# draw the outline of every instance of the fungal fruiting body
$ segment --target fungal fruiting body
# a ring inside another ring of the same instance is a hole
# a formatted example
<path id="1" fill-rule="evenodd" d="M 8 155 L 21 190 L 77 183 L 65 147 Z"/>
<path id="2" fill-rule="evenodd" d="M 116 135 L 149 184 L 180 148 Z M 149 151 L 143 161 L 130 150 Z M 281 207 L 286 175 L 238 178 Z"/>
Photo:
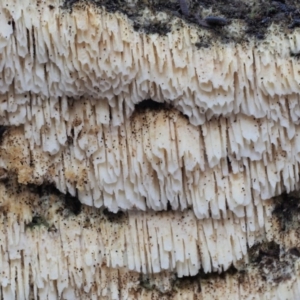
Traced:
<path id="1" fill-rule="evenodd" d="M 136 0 L 139 11 L 135 20 L 105 2 L 100 5 L 94 2 L 64 3 L 57 0 L 37 1 L 1 0 L 0 5 L 0 112 L 1 119 L 0 170 L 1 207 L 0 292 L 4 299 L 58 298 L 65 299 L 117 299 L 154 298 L 163 293 L 171 299 L 209 299 L 213 296 L 246 299 L 251 291 L 260 299 L 285 296 L 289 299 L 299 298 L 298 283 L 298 207 L 295 200 L 299 189 L 299 108 L 300 62 L 290 54 L 300 52 L 299 29 L 287 31 L 280 24 L 272 23 L 267 29 L 265 39 L 244 38 L 245 25 L 239 20 L 228 21 L 223 17 L 212 17 L 209 10 L 203 17 L 209 25 L 222 25 L 218 32 L 187 23 L 166 10 L 158 13 Z M 134 29 L 145 24 L 165 24 L 167 30 L 162 35 Z M 121 10 L 135 9 L 130 1 Z M 187 2 L 179 1 L 183 15 Z M 292 216 L 291 221 L 286 218 L 287 210 Z M 231 39 L 225 44 L 223 34 Z"/>

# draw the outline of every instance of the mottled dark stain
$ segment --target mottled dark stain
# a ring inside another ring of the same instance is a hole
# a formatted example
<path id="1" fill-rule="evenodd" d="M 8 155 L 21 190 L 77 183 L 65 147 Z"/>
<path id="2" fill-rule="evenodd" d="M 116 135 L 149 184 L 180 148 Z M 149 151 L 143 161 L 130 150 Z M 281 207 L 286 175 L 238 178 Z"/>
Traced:
<path id="1" fill-rule="evenodd" d="M 37 215 L 33 217 L 31 222 L 25 225 L 25 229 L 32 229 L 36 227 L 45 226 L 47 229 L 49 226 L 49 225 L 47 221 L 46 221 L 44 217 Z"/>
<path id="2" fill-rule="evenodd" d="M 109 209 L 104 209 L 103 212 L 103 214 L 109 222 L 115 223 L 119 223 L 124 221 L 126 217 L 124 212 L 123 211 L 119 211 L 116 213 L 114 213 L 108 210 Z"/>
<path id="3" fill-rule="evenodd" d="M 294 192 L 289 194 L 284 193 L 280 196 L 275 198 L 274 197 L 275 207 L 273 211 L 273 215 L 278 218 L 279 224 L 280 222 L 281 230 L 283 231 L 291 229 L 291 228 L 298 229 L 300 224 L 299 219 L 300 221 L 300 198 L 297 192 Z"/>
<path id="4" fill-rule="evenodd" d="M 170 20 L 175 17 L 182 18 L 185 22 L 197 25 L 210 30 L 213 36 L 209 43 L 217 39 L 224 43 L 231 42 L 247 42 L 249 35 L 258 39 L 264 39 L 268 27 L 273 23 L 280 24 L 284 29 L 293 30 L 293 28 L 298 27 L 300 16 L 300 4 L 297 0 L 275 1 L 258 1 L 252 4 L 242 0 L 204 0 L 200 1 L 196 0 L 180 0 L 172 2 L 163 0 L 148 1 L 144 0 L 140 0 L 133 6 L 122 0 L 111 1 L 109 0 L 89 0 L 85 1 L 73 0 L 67 0 L 63 3 L 62 8 L 72 12 L 72 8 L 76 5 L 76 7 L 83 7 L 88 4 L 105 7 L 108 12 L 114 12 L 118 11 L 125 14 L 133 21 L 135 30 L 141 31 L 152 34 L 166 35 L 170 30 L 169 21 L 160 22 L 155 20 L 147 24 L 143 24 L 142 12 L 146 7 L 154 12 L 164 11 L 170 16 Z M 216 30 L 216 27 L 223 26 L 234 20 L 241 20 L 246 24 L 245 35 L 238 37 L 233 37 L 225 30 Z M 210 9 L 212 13 L 212 20 L 205 21 L 205 16 L 200 15 L 203 9 Z M 202 46 L 202 42 L 198 42 L 198 46 Z M 203 26 L 203 24 L 208 24 L 208 26 Z"/>
<path id="5" fill-rule="evenodd" d="M 267 242 L 259 243 L 255 244 L 254 246 L 250 248 L 248 253 L 249 257 L 251 263 L 260 263 L 265 258 L 268 260 L 270 258 L 274 260 L 278 260 L 279 258 L 280 250 L 280 246 L 276 243 L 273 241 L 269 242 Z"/>

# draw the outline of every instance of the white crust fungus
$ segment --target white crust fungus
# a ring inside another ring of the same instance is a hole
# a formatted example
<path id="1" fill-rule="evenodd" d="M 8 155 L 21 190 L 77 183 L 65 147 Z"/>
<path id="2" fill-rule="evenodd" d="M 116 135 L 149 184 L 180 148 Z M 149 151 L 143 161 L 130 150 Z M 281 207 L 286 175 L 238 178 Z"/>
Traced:
<path id="1" fill-rule="evenodd" d="M 196 276 L 201 269 L 204 273 L 227 271 L 232 264 L 240 271 L 242 265 L 251 261 L 248 248 L 261 241 L 276 241 L 282 249 L 294 247 L 299 239 L 294 229 L 283 238 L 277 231 L 271 212 L 273 206 L 271 198 L 284 192 L 299 190 L 300 127 L 300 62 L 289 53 L 300 53 L 300 37 L 298 28 L 284 34 L 278 25 L 270 25 L 265 40 L 223 44 L 214 40 L 208 48 L 197 48 L 197 42 L 203 37 L 210 37 L 210 32 L 161 12 L 158 20 L 168 19 L 171 31 L 163 36 L 134 31 L 131 21 L 121 13 L 109 13 L 105 9 L 91 5 L 74 6 L 71 13 L 61 9 L 61 1 L 0 0 L 0 124 L 10 127 L 2 138 L 0 149 L 1 176 L 17 176 L 17 183 L 12 180 L 0 184 L 0 242 L 0 298 L 9 299 L 153 299 L 164 293 L 171 293 L 172 299 L 196 299 L 247 298 L 251 292 L 262 298 L 276 298 L 280 293 L 290 299 L 299 297 L 298 259 L 288 261 L 289 277 L 276 285 L 258 279 L 261 270 L 254 266 L 247 269 L 248 278 L 241 282 L 240 273 L 212 279 L 199 278 L 188 286 L 177 289 L 176 280 L 184 276 Z M 23 185 L 38 185 L 51 182 L 64 194 L 69 193 L 86 205 L 78 216 L 69 215 L 56 195 L 40 197 Z M 149 98 L 166 105 L 158 109 L 136 109 L 137 104 Z M 125 211 L 121 222 L 112 222 L 102 216 L 105 208 L 112 212 Z M 242 25 L 232 22 L 229 29 L 237 35 Z M 150 277 L 150 289 L 144 282 L 140 274 Z M 39 228 L 32 220 L 40 217 Z M 275 281 L 266 269 L 268 280 Z M 175 271 L 178 278 L 170 282 Z M 196 290 L 200 284 L 202 293 Z"/>

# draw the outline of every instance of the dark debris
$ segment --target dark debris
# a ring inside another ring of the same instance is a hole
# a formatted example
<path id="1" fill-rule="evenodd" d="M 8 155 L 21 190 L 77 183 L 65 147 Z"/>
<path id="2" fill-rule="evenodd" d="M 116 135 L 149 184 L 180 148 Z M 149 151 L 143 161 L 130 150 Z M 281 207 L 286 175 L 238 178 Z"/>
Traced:
<path id="1" fill-rule="evenodd" d="M 255 264 L 260 263 L 262 262 L 264 258 L 270 258 L 274 260 L 279 260 L 280 250 L 280 246 L 276 243 L 272 241 L 273 242 L 267 242 L 255 244 L 254 246 L 250 248 L 248 253 L 249 255 L 250 262 Z"/>
<path id="2" fill-rule="evenodd" d="M 256 244 L 248 250 L 248 254 L 251 265 L 257 267 L 259 270 L 259 274 L 262 279 L 270 283 L 277 284 L 284 281 L 288 280 L 292 277 L 294 270 L 294 261 L 298 258 L 296 250 L 283 251 L 282 255 L 280 252 L 280 245 L 273 241 L 269 242 L 262 242 Z"/>
<path id="3" fill-rule="evenodd" d="M 274 214 L 279 220 L 281 227 L 282 232 L 291 228 L 298 228 L 300 225 L 300 198 L 296 193 L 292 193 L 288 194 L 285 193 L 280 196 L 275 198 L 275 207 L 273 211 L 273 216 Z"/>
<path id="4" fill-rule="evenodd" d="M 75 5 L 85 5 L 88 3 L 98 6 L 104 6 L 108 12 L 120 11 L 126 15 L 133 21 L 135 30 L 153 34 L 166 35 L 171 29 L 167 21 L 163 23 L 157 20 L 145 25 L 141 20 L 142 12 L 147 6 L 153 12 L 165 11 L 170 15 L 170 19 L 175 16 L 181 18 L 186 22 L 195 24 L 213 31 L 216 27 L 225 26 L 233 20 L 243 20 L 247 25 L 244 38 L 240 38 L 235 42 L 240 41 L 247 40 L 247 36 L 252 36 L 262 40 L 265 36 L 267 28 L 274 22 L 282 25 L 287 29 L 291 30 L 299 26 L 300 14 L 300 4 L 297 0 L 277 1 L 258 1 L 254 3 L 248 3 L 242 0 L 189 0 L 179 0 L 173 2 L 162 0 L 140 0 L 134 7 L 123 0 L 109 1 L 111 0 L 65 0 L 62 8 L 71 12 Z M 223 30 L 216 30 L 214 33 L 216 38 L 220 36 L 222 42 L 236 41 L 234 37 L 227 37 Z M 209 7 L 212 11 L 213 15 L 206 18 L 202 18 L 201 13 L 202 9 L 208 9 Z"/>

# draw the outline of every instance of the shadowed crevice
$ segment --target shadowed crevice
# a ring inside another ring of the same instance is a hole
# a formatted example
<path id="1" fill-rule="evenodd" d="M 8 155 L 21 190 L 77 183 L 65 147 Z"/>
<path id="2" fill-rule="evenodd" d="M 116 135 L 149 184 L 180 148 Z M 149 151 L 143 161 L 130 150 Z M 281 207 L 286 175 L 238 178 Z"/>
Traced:
<path id="1" fill-rule="evenodd" d="M 8 128 L 8 126 L 0 125 L 0 143 L 1 143 L 5 135 Z"/>

